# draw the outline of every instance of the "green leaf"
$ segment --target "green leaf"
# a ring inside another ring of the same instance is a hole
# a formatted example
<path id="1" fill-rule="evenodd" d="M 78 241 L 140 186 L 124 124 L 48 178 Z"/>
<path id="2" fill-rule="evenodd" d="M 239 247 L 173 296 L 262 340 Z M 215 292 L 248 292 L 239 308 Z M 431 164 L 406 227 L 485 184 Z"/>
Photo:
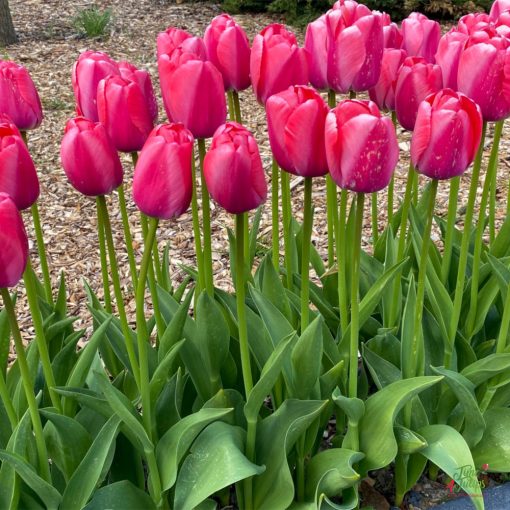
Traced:
<path id="1" fill-rule="evenodd" d="M 409 378 L 416 375 L 418 360 L 413 348 L 414 340 L 414 327 L 416 312 L 416 287 L 413 273 L 410 275 L 407 296 L 402 319 L 401 346 L 401 369 L 403 378 Z"/>
<path id="2" fill-rule="evenodd" d="M 419 430 L 419 433 L 424 437 L 428 444 L 420 453 L 435 464 L 453 479 L 470 497 L 476 509 L 483 510 L 484 506 L 479 482 L 476 475 L 476 471 L 471 453 L 467 444 L 461 435 L 454 429 L 446 425 L 437 424 L 435 425 L 429 425 Z"/>
<path id="3" fill-rule="evenodd" d="M 395 418 L 404 405 L 420 392 L 440 381 L 442 377 L 423 376 L 397 381 L 385 387 L 369 397 L 365 403 L 365 413 L 360 423 L 360 451 L 364 452 L 366 456 L 359 468 L 362 475 L 369 470 L 376 469 L 386 466 L 395 458 L 398 448 L 393 429 Z"/>
<path id="4" fill-rule="evenodd" d="M 259 474 L 264 471 L 264 467 L 255 465 L 244 456 L 245 430 L 219 421 L 208 426 L 200 435 L 193 444 L 189 454 L 183 463 L 176 482 L 174 509 L 179 510 L 192 509 L 219 490 L 246 478 Z"/>
<path id="5" fill-rule="evenodd" d="M 120 424 L 120 419 L 116 416 L 112 416 L 102 428 L 96 437 L 91 447 L 74 473 L 65 489 L 62 499 L 62 508 L 83 508 L 92 495 L 97 485 L 101 482 L 112 459 L 115 445 L 115 440 Z"/>
<path id="6" fill-rule="evenodd" d="M 264 207 L 260 206 L 256 211 L 255 215 L 253 217 L 252 221 L 252 225 L 249 232 L 249 252 L 250 256 L 249 261 L 250 259 L 249 267 L 252 268 L 253 264 L 255 258 L 257 246 L 257 239 L 259 231 L 259 228 L 261 220 Z"/>
<path id="7" fill-rule="evenodd" d="M 51 485 L 39 476 L 31 465 L 22 457 L 16 453 L 0 450 L 0 459 L 10 464 L 27 485 L 32 488 L 32 489 L 45 504 L 48 510 L 57 510 L 61 501 L 62 497 L 58 491 Z"/>
<path id="8" fill-rule="evenodd" d="M 97 490 L 89 504 L 84 507 L 84 510 L 142 510 L 156 510 L 156 506 L 149 495 L 128 481 L 124 480 L 104 486 Z"/>
<path id="9" fill-rule="evenodd" d="M 0 371 L 5 377 L 10 349 L 10 330 L 8 318 L 6 311 L 3 308 L 0 312 Z"/>
<path id="10" fill-rule="evenodd" d="M 382 389 L 386 386 L 399 380 L 402 378 L 400 370 L 392 363 L 371 350 L 371 341 L 370 341 L 362 345 L 363 358 L 374 381 L 378 389 Z"/>
<path id="11" fill-rule="evenodd" d="M 173 375 L 170 369 L 175 358 L 185 341 L 184 339 L 174 344 L 166 354 L 165 357 L 161 359 L 151 379 L 150 384 L 151 403 L 154 403 L 161 392 L 168 379 Z"/>
<path id="12" fill-rule="evenodd" d="M 424 438 L 407 428 L 400 426 L 395 426 L 394 429 L 395 435 L 398 445 L 398 450 L 400 454 L 405 455 L 410 455 L 414 453 L 418 452 L 424 448 L 427 444 Z"/>
<path id="13" fill-rule="evenodd" d="M 463 369 L 461 374 L 471 381 L 474 385 L 476 387 L 490 379 L 496 375 L 501 374 L 510 369 L 510 353 L 498 353 L 496 354 L 492 354 L 486 357 L 476 361 Z"/>
<path id="14" fill-rule="evenodd" d="M 224 417 L 230 413 L 233 409 L 223 409 L 207 408 L 201 410 L 182 419 L 165 433 L 158 443 L 156 449 L 156 454 L 161 480 L 163 490 L 168 490 L 173 486 L 176 480 L 178 471 L 178 466 L 187 451 L 195 439 L 205 427 L 211 423 Z"/>
<path id="15" fill-rule="evenodd" d="M 261 288 L 259 289 L 262 293 L 282 314 L 289 322 L 292 320 L 291 309 L 287 297 L 285 289 L 279 276 L 274 267 L 270 253 L 264 257 L 264 258 L 261 264 L 260 273 L 261 271 Z"/>

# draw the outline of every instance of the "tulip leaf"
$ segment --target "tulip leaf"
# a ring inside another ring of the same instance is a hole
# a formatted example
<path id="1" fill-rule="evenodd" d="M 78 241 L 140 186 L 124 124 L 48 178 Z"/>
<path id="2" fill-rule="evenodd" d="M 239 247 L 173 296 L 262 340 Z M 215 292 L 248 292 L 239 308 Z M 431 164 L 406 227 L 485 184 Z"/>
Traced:
<path id="1" fill-rule="evenodd" d="M 486 357 L 476 361 L 463 369 L 461 374 L 471 381 L 475 387 L 477 387 L 496 375 L 504 373 L 510 369 L 510 353 L 498 353 L 496 354 L 492 354 Z"/>
<path id="2" fill-rule="evenodd" d="M 493 242 L 491 243 L 489 252 L 493 256 L 500 259 L 509 254 L 510 250 L 510 215 L 507 215 L 504 222 L 501 226 L 497 235 Z"/>
<path id="3" fill-rule="evenodd" d="M 163 490 L 168 490 L 174 485 L 177 478 L 179 464 L 191 445 L 195 439 L 206 426 L 215 421 L 223 418 L 233 411 L 230 409 L 204 408 L 197 412 L 181 419 L 177 424 L 172 427 L 162 436 L 157 445 L 156 450 L 157 461 L 160 473 L 161 481 Z"/>
<path id="4" fill-rule="evenodd" d="M 270 255 L 268 253 L 264 258 L 261 264 L 260 270 L 260 278 L 261 288 L 259 289 L 266 299 L 268 299 L 282 314 L 290 323 L 292 319 L 291 310 L 285 289 L 280 278 L 275 269 Z"/>
<path id="5" fill-rule="evenodd" d="M 497 279 L 501 295 L 502 301 L 505 302 L 506 296 L 510 282 L 510 270 L 499 260 L 489 254 L 488 256 L 488 260 L 493 272 Z"/>
<path id="6" fill-rule="evenodd" d="M 165 384 L 172 374 L 171 368 L 175 358 L 179 352 L 185 341 L 184 339 L 175 343 L 166 354 L 164 358 L 160 360 L 158 365 L 151 379 L 150 384 L 151 403 L 154 403 L 161 392 Z"/>
<path id="7" fill-rule="evenodd" d="M 104 486 L 96 491 L 91 501 L 85 506 L 83 510 L 102 510 L 106 509 L 111 510 L 156 510 L 156 507 L 150 496 L 127 480 L 123 480 Z"/>
<path id="8" fill-rule="evenodd" d="M 366 454 L 360 466 L 360 471 L 363 475 L 369 470 L 376 469 L 386 466 L 395 458 L 398 448 L 393 429 L 395 418 L 404 405 L 420 392 L 430 387 L 440 381 L 443 377 L 423 376 L 397 381 L 385 387 L 369 397 L 365 402 L 365 413 L 360 423 L 360 451 Z"/>
<path id="9" fill-rule="evenodd" d="M 401 379 L 401 372 L 396 366 L 371 350 L 370 341 L 362 345 L 363 360 L 364 360 L 372 378 L 379 390 Z"/>
<path id="10" fill-rule="evenodd" d="M 8 317 L 5 309 L 0 310 L 0 370 L 5 378 L 10 347 L 10 330 Z"/>
<path id="11" fill-rule="evenodd" d="M 254 464 L 247 459 L 242 452 L 245 448 L 245 432 L 242 428 L 233 426 L 222 422 L 214 422 L 205 428 L 190 448 L 190 453 L 184 461 L 179 471 L 175 489 L 174 509 L 179 510 L 190 509 L 195 507 L 219 490 L 246 478 L 254 476 L 263 472 L 265 468 Z"/>
<path id="12" fill-rule="evenodd" d="M 422 435 L 427 442 L 427 446 L 419 453 L 435 464 L 454 480 L 456 484 L 462 488 L 471 498 L 471 500 L 477 510 L 483 510 L 484 506 L 480 485 L 476 475 L 476 471 L 471 453 L 469 447 L 459 432 L 447 425 L 436 424 L 434 425 L 427 425 L 419 430 L 419 434 Z"/>
<path id="13" fill-rule="evenodd" d="M 257 249 L 257 242 L 260 225 L 264 208 L 263 204 L 259 207 L 258 207 L 252 219 L 252 225 L 249 231 L 249 270 L 253 265 Z"/>
<path id="14" fill-rule="evenodd" d="M 395 436 L 397 441 L 399 453 L 405 455 L 410 455 L 418 452 L 424 448 L 427 444 L 426 440 L 418 434 L 414 432 L 407 428 L 400 426 L 395 426 L 394 428 Z"/>

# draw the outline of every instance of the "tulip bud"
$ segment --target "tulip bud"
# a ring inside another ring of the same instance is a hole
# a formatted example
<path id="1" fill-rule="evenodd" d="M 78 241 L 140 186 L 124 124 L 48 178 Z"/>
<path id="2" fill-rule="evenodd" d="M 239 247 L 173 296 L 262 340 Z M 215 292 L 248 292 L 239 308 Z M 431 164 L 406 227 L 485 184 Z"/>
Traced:
<path id="1" fill-rule="evenodd" d="M 484 13 L 471 13 L 461 17 L 458 22 L 457 26 L 457 30 L 467 35 L 471 35 L 477 32 L 482 31 L 490 32 L 495 30 L 488 15 Z"/>
<path id="2" fill-rule="evenodd" d="M 396 23 L 392 22 L 390 24 L 383 26 L 384 48 L 392 48 L 401 49 L 403 42 L 403 37 L 401 31 Z"/>
<path id="3" fill-rule="evenodd" d="M 375 103 L 371 101 L 345 100 L 327 114 L 325 130 L 325 143 L 327 159 L 330 172 L 333 179 L 340 187 L 359 193 L 370 193 L 380 191 L 388 185 L 397 162 L 399 153 L 398 144 L 394 126 L 389 118 L 381 115 Z"/>
<path id="4" fill-rule="evenodd" d="M 67 122 L 61 145 L 61 163 L 70 182 L 80 193 L 90 196 L 97 196 L 109 194 L 122 183 L 123 171 L 118 154 L 103 124 L 93 122 L 82 117 L 78 117 Z"/>
<path id="5" fill-rule="evenodd" d="M 249 41 L 243 28 L 239 25 L 227 14 L 223 14 L 214 18 L 206 29 L 204 36 L 204 40 L 207 54 L 207 59 L 213 63 L 221 73 L 223 77 L 225 89 L 240 91 L 246 89 L 251 85 L 250 74 L 250 55 L 251 51 Z"/>
<path id="6" fill-rule="evenodd" d="M 218 128 L 213 137 L 211 146 L 205 157 L 204 164 L 204 174 L 209 192 L 214 200 L 229 213 L 238 214 L 257 208 L 267 199 L 267 186 L 257 143 L 252 134 L 243 126 L 234 122 L 228 122 Z"/>
<path id="7" fill-rule="evenodd" d="M 443 36 L 441 37 L 435 58 L 437 63 L 441 68 L 443 80 L 443 86 L 456 90 L 457 88 L 457 79 L 460 56 L 469 37 L 468 35 L 455 29 L 452 29 Z"/>
<path id="8" fill-rule="evenodd" d="M 126 80 L 119 76 L 111 76 L 99 82 L 97 96 L 97 104 L 99 120 L 103 123 L 110 138 L 117 150 L 123 152 L 133 152 L 141 150 L 153 127 L 152 116 L 144 95 L 138 83 Z"/>
<path id="9" fill-rule="evenodd" d="M 149 73 L 145 70 L 139 69 L 131 63 L 124 61 L 118 63 L 118 65 L 121 77 L 127 80 L 138 83 L 144 96 L 150 112 L 153 123 L 157 120 L 158 114 L 158 107 L 156 98 L 153 87 L 152 81 Z"/>
<path id="10" fill-rule="evenodd" d="M 435 63 L 434 59 L 441 35 L 441 29 L 439 23 L 429 19 L 421 13 L 413 12 L 407 18 L 403 20 L 401 27 L 403 39 L 403 47 L 407 52 L 409 56 L 419 56 L 424 58 L 428 63 Z"/>
<path id="11" fill-rule="evenodd" d="M 292 86 L 287 90 L 271 96 L 266 103 L 266 111 L 271 148 L 275 158 L 281 168 L 288 172 L 306 177 L 324 176 L 328 171 L 324 145 L 324 129 L 328 108 L 321 96 L 312 87 L 300 86 Z"/>
<path id="12" fill-rule="evenodd" d="M 23 131 L 36 128 L 41 124 L 43 116 L 41 102 L 35 86 L 26 68 L 13 62 L 0 60 L 0 114 L 4 114 L 8 116 L 17 127 L 18 129 Z"/>
<path id="13" fill-rule="evenodd" d="M 458 90 L 472 99 L 480 106 L 484 120 L 489 121 L 499 121 L 510 115 L 510 43 L 507 39 L 500 37 L 494 37 L 482 42 L 477 42 L 472 38 L 467 42 L 465 48 L 460 57 L 458 72 Z"/>
<path id="14" fill-rule="evenodd" d="M 33 161 L 17 127 L 6 117 L 0 117 L 0 193 L 5 193 L 9 195 L 15 203 L 17 208 L 21 210 L 27 209 L 35 203 L 39 195 L 39 183 L 35 167 Z"/>
<path id="15" fill-rule="evenodd" d="M 499 17 L 505 12 L 510 10 L 510 0 L 495 0 L 491 7 L 489 16 L 491 21 L 496 22 Z"/>
<path id="16" fill-rule="evenodd" d="M 165 54 L 170 56 L 176 48 L 181 47 L 184 51 L 197 54 L 201 60 L 206 60 L 206 51 L 204 42 L 201 38 L 192 36 L 192 35 L 185 31 L 174 27 L 169 27 L 166 31 L 158 34 L 157 39 L 157 56 L 158 58 Z"/>
<path id="17" fill-rule="evenodd" d="M 28 255 L 28 241 L 21 214 L 18 210 L 14 201 L 7 193 L 0 192 L 0 288 L 6 288 L 15 286 L 21 278 L 24 272 L 26 266 Z"/>
<path id="18" fill-rule="evenodd" d="M 102 52 L 86 51 L 81 53 L 72 70 L 72 80 L 76 104 L 76 109 L 78 116 L 82 116 L 94 122 L 98 122 L 97 101 L 97 88 L 100 81 L 110 75 L 120 75 L 117 63 L 106 54 Z"/>
<path id="19" fill-rule="evenodd" d="M 134 174 L 133 185 L 133 198 L 138 208 L 146 215 L 162 219 L 168 219 L 179 216 L 185 212 L 189 207 L 192 195 L 192 179 L 191 168 L 193 153 L 193 135 L 181 124 L 163 124 L 154 128 L 140 153 Z"/>
<path id="20" fill-rule="evenodd" d="M 259 103 L 264 104 L 270 96 L 286 89 L 290 86 L 308 83 L 308 72 L 306 51 L 298 46 L 295 35 L 280 24 L 271 24 L 263 29 L 254 39 L 250 59 L 250 70 L 254 92 Z"/>
<path id="21" fill-rule="evenodd" d="M 413 130 L 418 108 L 421 101 L 430 94 L 439 91 L 442 87 L 442 76 L 441 69 L 438 65 L 427 63 L 425 59 L 421 57 L 408 57 L 404 61 L 398 73 L 395 91 L 395 109 L 398 121 L 407 130 Z"/>
<path id="22" fill-rule="evenodd" d="M 413 164 L 417 171 L 433 179 L 448 179 L 462 174 L 473 161 L 480 143 L 483 123 L 480 109 L 476 103 L 467 97 L 450 89 L 444 89 L 439 92 L 429 96 L 420 104 L 411 143 L 411 156 Z"/>
<path id="23" fill-rule="evenodd" d="M 381 67 L 381 73 L 377 84 L 369 90 L 370 99 L 376 103 L 381 110 L 395 111 L 395 91 L 398 72 L 407 55 L 404 49 L 385 48 L 383 55 Z"/>

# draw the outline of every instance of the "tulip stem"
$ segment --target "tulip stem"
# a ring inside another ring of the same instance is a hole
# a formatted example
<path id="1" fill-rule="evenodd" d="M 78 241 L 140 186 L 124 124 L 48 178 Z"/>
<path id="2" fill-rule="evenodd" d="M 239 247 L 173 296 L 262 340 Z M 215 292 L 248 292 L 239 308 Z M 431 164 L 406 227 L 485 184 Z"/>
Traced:
<path id="1" fill-rule="evenodd" d="M 274 268 L 279 274 L 279 171 L 278 164 L 275 158 L 273 156 L 272 165 L 271 190 L 272 194 L 271 198 L 272 204 L 272 256 Z"/>
<path id="2" fill-rule="evenodd" d="M 36 201 L 31 207 L 31 212 L 33 220 L 37 246 L 43 278 L 45 291 L 46 299 L 49 304 L 53 305 L 52 287 L 48 263 L 47 259 L 43 233 L 41 225 L 39 211 L 37 203 Z"/>
<path id="3" fill-rule="evenodd" d="M 119 201 L 119 205 L 121 214 L 124 232 L 126 247 L 128 258 L 131 276 L 133 287 L 135 290 L 137 287 L 137 279 L 136 264 L 133 247 L 133 243 L 129 223 L 129 219 L 127 211 L 124 187 L 123 182 L 117 189 Z"/>
<path id="4" fill-rule="evenodd" d="M 236 119 L 234 103 L 233 99 L 233 95 L 231 90 L 230 89 L 227 93 L 228 107 L 229 117 L 231 121 L 235 121 Z"/>
<path id="5" fill-rule="evenodd" d="M 460 314 L 461 312 L 467 263 L 475 201 L 477 193 L 479 177 L 483 153 L 487 124 L 485 121 L 483 125 L 480 144 L 474 163 L 472 173 L 464 224 L 464 229 L 462 237 L 454 299 L 453 310 L 449 326 L 449 336 L 445 347 L 444 364 L 445 368 L 450 368 Z"/>
<path id="6" fill-rule="evenodd" d="M 375 192 L 371 194 L 371 209 L 372 231 L 373 243 L 374 248 L 378 240 L 379 235 L 378 234 L 378 212 L 377 193 Z"/>
<path id="7" fill-rule="evenodd" d="M 8 319 L 12 336 L 14 340 L 17 360 L 21 377 L 22 383 L 26 397 L 33 428 L 38 456 L 39 464 L 39 473 L 45 481 L 50 482 L 51 476 L 48 461 L 48 457 L 46 445 L 43 434 L 43 430 L 37 403 L 34 392 L 34 385 L 28 364 L 16 315 L 13 303 L 7 288 L 1 288 L 0 291 Z"/>
<path id="8" fill-rule="evenodd" d="M 197 263 L 198 277 L 197 288 L 195 292 L 195 298 L 196 300 L 201 291 L 205 288 L 203 256 L 201 238 L 200 222 L 198 208 L 197 188 L 196 175 L 195 158 L 192 157 L 191 169 L 192 173 L 192 207 L 193 229 L 195 248 Z"/>
<path id="9" fill-rule="evenodd" d="M 481 197 L 478 220 L 476 227 L 475 241 L 473 255 L 473 261 L 471 283 L 470 304 L 467 323 L 467 339 L 471 338 L 475 324 L 477 309 L 479 277 L 479 271 L 481 258 L 483 239 L 483 234 L 485 227 L 485 216 L 488 198 L 490 189 L 493 185 L 493 177 L 497 172 L 498 154 L 499 146 L 503 125 L 503 121 L 498 121 L 495 126 L 493 144 L 488 165 Z"/>
<path id="10" fill-rule="evenodd" d="M 242 118 L 240 105 L 239 94 L 236 90 L 232 91 L 234 106 L 235 116 L 235 120 L 240 124 L 242 124 Z"/>
<path id="11" fill-rule="evenodd" d="M 203 255 L 205 287 L 210 296 L 214 295 L 213 271 L 212 262 L 211 235 L 211 224 L 210 201 L 207 185 L 204 174 L 204 161 L 206 149 L 205 146 L 205 140 L 199 137 L 198 142 L 201 176 L 202 203 L 203 217 Z"/>
<path id="12" fill-rule="evenodd" d="M 52 405 L 56 408 L 59 413 L 62 413 L 62 406 L 59 396 L 55 391 L 56 384 L 51 363 L 48 347 L 41 314 L 38 303 L 38 296 L 34 278 L 35 278 L 31 264 L 30 258 L 28 258 L 26 268 L 23 276 L 33 325 L 35 332 L 35 340 L 40 357 L 44 376 L 50 397 Z"/>
<path id="13" fill-rule="evenodd" d="M 415 174 L 413 181 L 413 187 L 412 202 L 414 206 L 416 206 L 418 202 L 419 190 L 419 176 Z"/>
<path id="14" fill-rule="evenodd" d="M 338 227 L 336 219 L 337 215 L 338 205 L 336 185 L 330 175 L 329 172 L 326 177 L 326 188 L 327 210 L 327 222 L 328 244 L 328 267 L 333 267 L 335 256 L 335 242 L 336 234 L 338 234 Z M 328 90 L 328 104 L 330 108 L 334 108 L 336 105 L 336 93 L 332 90 Z"/>
<path id="15" fill-rule="evenodd" d="M 499 332 L 496 345 L 496 353 L 504 353 L 506 349 L 509 329 L 510 323 L 510 289 L 507 289 L 500 329 Z"/>
<path id="16" fill-rule="evenodd" d="M 248 274 L 252 275 L 251 274 L 252 267 L 251 266 L 250 242 L 250 238 L 249 233 L 250 233 L 249 218 L 249 214 L 247 211 L 244 217 L 244 247 L 245 263 L 248 270 Z"/>
<path id="17" fill-rule="evenodd" d="M 124 305 L 114 244 L 109 215 L 107 208 L 106 201 L 104 195 L 96 197 L 98 213 L 98 217 L 100 216 L 104 227 L 106 242 L 108 250 L 112 278 L 114 290 L 122 331 L 131 368 L 133 375 L 139 389 L 140 389 L 140 375 L 138 363 L 132 339 L 132 332 L 129 326 Z"/>
<path id="18" fill-rule="evenodd" d="M 460 185 L 460 175 L 450 180 L 449 200 L 448 207 L 446 230 L 441 270 L 441 279 L 444 285 L 447 286 L 450 269 L 453 246 L 453 240 L 454 236 L 457 210 L 458 196 Z"/>
<path id="19" fill-rule="evenodd" d="M 395 175 L 393 172 L 392 174 L 388 189 L 387 202 L 387 213 L 388 223 L 391 224 L 393 218 L 394 198 L 394 193 Z M 396 112 L 392 110 L 391 115 L 391 119 L 396 131 L 397 125 Z"/>
<path id="20" fill-rule="evenodd" d="M 425 284 L 429 249 L 434 209 L 439 180 L 433 179 L 431 183 L 431 187 L 427 212 L 425 228 L 423 233 L 422 242 L 419 265 L 418 281 L 416 299 L 416 303 L 413 334 L 413 345 L 412 349 L 413 355 L 413 359 L 415 363 L 419 360 L 423 361 L 424 350 L 422 325 L 425 291 Z M 415 364 L 413 375 L 423 375 L 423 368 L 421 364 L 418 370 Z"/>
<path id="21" fill-rule="evenodd" d="M 346 276 L 346 257 L 347 253 L 346 242 L 346 232 L 347 210 L 348 194 L 347 190 L 342 189 L 340 194 L 339 217 L 339 224 L 336 237 L 337 263 L 338 293 L 341 329 L 343 334 L 347 329 L 349 321 L 348 310 L 348 302 Z"/>
<path id="22" fill-rule="evenodd" d="M 305 177 L 304 188 L 304 207 L 303 226 L 301 272 L 301 333 L 307 328 L 309 321 L 309 272 L 310 250 L 313 218 L 312 197 L 312 177 Z"/>
<path id="23" fill-rule="evenodd" d="M 107 257 L 104 222 L 99 208 L 97 209 L 98 229 L 98 236 L 100 252 L 101 269 L 103 285 L 104 299 L 105 306 L 105 310 L 108 314 L 112 314 L 112 307 L 110 290 L 109 283 L 109 275 Z"/>
<path id="24" fill-rule="evenodd" d="M 0 399 L 3 405 L 9 420 L 10 427 L 12 432 L 16 427 L 18 423 L 16 412 L 12 403 L 6 383 L 3 367 L 0 370 Z"/>
<path id="25" fill-rule="evenodd" d="M 496 211 L 496 200 L 497 178 L 497 165 L 496 168 L 492 175 L 490 187 L 489 210 L 489 239 L 490 243 L 489 246 L 491 246 L 496 236 L 496 229 L 495 225 L 496 217 L 495 219 Z"/>
<path id="26" fill-rule="evenodd" d="M 283 230 L 284 236 L 285 259 L 286 281 L 287 287 L 290 291 L 293 287 L 293 264 L 292 237 L 291 239 L 292 231 L 292 219 L 290 197 L 290 177 L 288 173 L 282 170 L 280 173 L 281 177 L 282 203 Z"/>

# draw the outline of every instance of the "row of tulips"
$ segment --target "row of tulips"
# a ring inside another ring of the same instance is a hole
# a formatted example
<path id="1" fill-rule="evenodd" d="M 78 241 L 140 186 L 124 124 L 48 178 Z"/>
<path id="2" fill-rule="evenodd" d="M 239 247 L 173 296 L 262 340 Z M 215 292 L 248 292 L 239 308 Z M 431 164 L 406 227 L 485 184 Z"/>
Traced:
<path id="1" fill-rule="evenodd" d="M 398 505 L 428 466 L 430 476 L 455 476 L 457 467 L 471 466 L 470 475 L 457 482 L 483 508 L 474 468 L 483 464 L 493 471 L 510 472 L 510 426 L 508 372 L 510 218 L 496 231 L 495 200 L 498 149 L 504 118 L 510 114 L 508 63 L 510 2 L 496 0 L 490 14 L 470 14 L 441 38 L 439 24 L 415 12 L 398 27 L 390 18 L 351 0 L 341 0 L 307 28 L 304 49 L 289 30 L 277 23 L 267 27 L 250 43 L 242 28 L 226 14 L 213 19 L 202 39 L 172 27 L 157 36 L 157 55 L 162 97 L 169 123 L 156 126 L 157 102 L 149 73 L 100 52 L 82 52 L 71 73 L 78 116 L 68 121 L 61 145 L 61 162 L 69 181 L 80 193 L 96 198 L 104 299 L 87 287 L 95 332 L 79 355 L 74 348 L 86 331 L 74 331 L 67 309 L 63 276 L 56 293 L 47 262 L 37 206 L 39 188 L 35 166 L 26 147 L 26 132 L 42 123 L 41 103 L 26 69 L 10 62 L 0 62 L 0 283 L 5 310 L 0 314 L 1 353 L 13 338 L 18 359 L 7 371 L 4 354 L 0 375 L 1 422 L 0 479 L 8 489 L 0 493 L 0 507 L 15 508 L 28 502 L 35 508 L 100 508 L 129 498 L 141 508 L 214 508 L 234 502 L 239 508 L 357 508 L 357 485 L 371 470 L 393 465 Z M 261 211 L 268 189 L 256 139 L 242 124 L 240 92 L 251 86 L 266 111 L 269 139 L 274 158 L 271 175 L 272 249 L 252 273 Z M 161 255 L 156 241 L 159 222 L 184 215 L 191 203 L 197 268 L 186 268 L 192 280 L 174 287 L 169 274 L 168 247 Z M 228 232 L 235 297 L 213 286 L 210 197 L 235 218 L 235 232 Z M 136 303 L 136 331 L 130 327 L 119 277 L 117 254 L 105 196 L 117 192 Z M 313 215 L 313 179 L 325 176 L 327 181 L 328 269 L 311 242 Z M 119 152 L 131 153 L 135 167 L 131 195 L 140 212 L 145 244 L 139 266 L 134 253 Z M 35 330 L 35 343 L 24 349 L 9 291 L 23 276 Z M 393 174 L 399 157 L 396 124 L 412 132 L 410 165 L 403 202 L 395 210 Z M 441 253 L 431 240 L 438 180 L 451 179 L 447 221 L 439 220 L 444 248 Z M 44 284 L 34 277 L 20 210 L 31 208 Z M 475 227 L 473 222 L 487 123 L 497 122 Z M 474 160 L 463 232 L 455 228 L 460 177 Z M 289 173 L 304 177 L 303 224 L 292 218 Z M 361 250 L 365 196 L 372 193 L 372 255 Z M 381 234 L 376 193 L 388 187 L 388 223 Z M 336 427 L 327 449 L 321 441 L 333 415 Z M 201 185 L 197 184 L 194 149 L 197 139 Z M 431 179 L 419 193 L 416 171 Z M 144 304 L 148 286 L 153 307 L 149 319 Z M 489 245 L 482 242 L 489 204 Z M 280 264 L 280 223 L 283 227 L 284 265 Z M 355 98 L 368 90 L 370 101 Z M 321 285 L 309 279 L 312 268 Z M 337 94 L 351 94 L 337 104 Z M 250 224 L 247 213 L 258 208 Z M 318 91 L 328 91 L 328 104 Z"/>

